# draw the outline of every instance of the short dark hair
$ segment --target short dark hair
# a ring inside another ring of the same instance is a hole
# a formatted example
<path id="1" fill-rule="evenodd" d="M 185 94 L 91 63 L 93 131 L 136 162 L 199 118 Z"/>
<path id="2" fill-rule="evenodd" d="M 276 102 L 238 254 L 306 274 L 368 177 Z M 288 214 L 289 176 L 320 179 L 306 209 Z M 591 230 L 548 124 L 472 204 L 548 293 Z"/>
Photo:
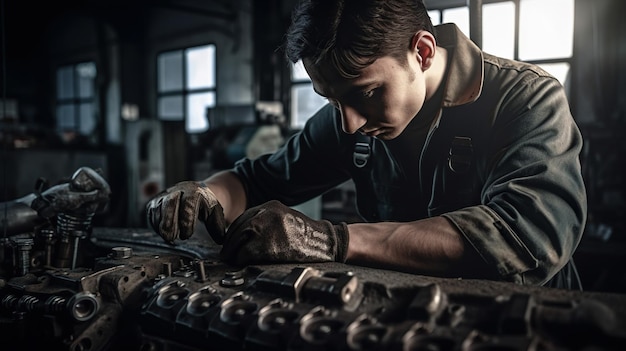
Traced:
<path id="1" fill-rule="evenodd" d="M 292 13 L 292 23 L 287 32 L 285 47 L 286 54 L 289 60 L 294 63 L 303 58 L 311 59 L 316 65 L 322 62 L 329 63 L 344 77 L 351 78 L 358 76 L 360 71 L 381 57 L 389 55 L 397 59 L 402 63 L 406 63 L 406 53 L 410 46 L 414 34 L 423 29 L 435 35 L 434 28 L 422 0 L 301 0 Z"/>

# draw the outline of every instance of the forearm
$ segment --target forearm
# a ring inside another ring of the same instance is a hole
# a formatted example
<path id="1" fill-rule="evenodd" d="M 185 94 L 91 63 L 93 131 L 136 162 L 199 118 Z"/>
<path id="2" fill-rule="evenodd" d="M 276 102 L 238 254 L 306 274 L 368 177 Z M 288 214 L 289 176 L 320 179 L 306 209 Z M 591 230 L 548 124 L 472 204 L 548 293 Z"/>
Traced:
<path id="1" fill-rule="evenodd" d="M 487 272 L 491 271 L 464 238 L 460 232 L 446 219 L 442 217 L 435 217 L 427 219 L 403 223 L 390 222 L 372 223 L 355 223 L 348 226 L 350 235 L 347 262 L 360 265 L 375 266 L 415 273 L 441 276 L 484 277 L 493 276 Z"/>
<path id="2" fill-rule="evenodd" d="M 203 181 L 211 190 L 215 195 L 223 208 L 225 219 L 228 224 L 232 223 L 237 217 L 243 213 L 247 206 L 247 199 L 244 186 L 236 175 L 229 171 L 221 171 Z"/>

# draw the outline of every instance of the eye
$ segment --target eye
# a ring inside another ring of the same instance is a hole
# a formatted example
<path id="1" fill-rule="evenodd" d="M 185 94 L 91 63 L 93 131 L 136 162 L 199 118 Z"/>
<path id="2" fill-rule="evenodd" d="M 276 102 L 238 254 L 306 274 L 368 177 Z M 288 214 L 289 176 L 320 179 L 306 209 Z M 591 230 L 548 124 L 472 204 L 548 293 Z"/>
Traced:
<path id="1" fill-rule="evenodd" d="M 364 98 L 370 98 L 374 96 L 376 89 L 377 88 L 372 88 L 374 89 L 367 90 L 362 92 L 363 99 Z"/>

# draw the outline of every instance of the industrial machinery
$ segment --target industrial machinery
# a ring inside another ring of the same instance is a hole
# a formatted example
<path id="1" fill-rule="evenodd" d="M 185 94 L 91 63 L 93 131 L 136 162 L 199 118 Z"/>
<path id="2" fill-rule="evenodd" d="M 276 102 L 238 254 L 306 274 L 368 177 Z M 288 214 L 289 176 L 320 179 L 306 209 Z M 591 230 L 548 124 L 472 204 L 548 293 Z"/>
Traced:
<path id="1" fill-rule="evenodd" d="M 174 246 L 167 244 L 152 231 L 142 228 L 101 228 L 91 226 L 87 215 L 79 222 L 56 221 L 49 225 L 36 227 L 30 231 L 7 237 L 0 244 L 0 350 L 62 350 L 79 351 L 112 350 L 308 350 L 535 350 L 626 350 L 626 295 L 562 290 L 480 280 L 446 279 L 333 263 L 232 267 L 218 261 L 219 248 L 206 236 L 199 234 Z M 58 218 L 74 218 L 61 213 Z"/>

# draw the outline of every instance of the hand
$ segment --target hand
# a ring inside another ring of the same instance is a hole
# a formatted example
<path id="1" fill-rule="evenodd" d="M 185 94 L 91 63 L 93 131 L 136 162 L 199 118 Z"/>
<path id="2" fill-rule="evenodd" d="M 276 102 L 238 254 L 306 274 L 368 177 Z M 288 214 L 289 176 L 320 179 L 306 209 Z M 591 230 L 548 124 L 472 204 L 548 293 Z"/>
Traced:
<path id="1" fill-rule="evenodd" d="M 216 244 L 222 244 L 226 226 L 222 207 L 214 193 L 203 182 L 183 181 L 158 194 L 146 204 L 147 221 L 150 225 L 165 241 L 172 243 L 179 238 L 185 240 L 193 235 L 197 219 L 203 221 L 208 232 Z"/>
<path id="2" fill-rule="evenodd" d="M 67 182 L 53 186 L 47 189 L 40 194 L 32 201 L 31 206 L 41 217 L 50 218 L 60 213 L 68 213 L 79 214 L 77 213 L 91 214 L 102 211 L 108 202 L 111 191 L 108 184 L 101 175 L 91 168 L 85 167 L 81 167 L 73 174 L 71 179 Z"/>
<path id="3" fill-rule="evenodd" d="M 271 201 L 248 210 L 235 220 L 229 228 L 220 254 L 222 260 L 228 263 L 241 266 L 252 263 L 305 262 L 315 262 L 334 261 L 345 262 L 347 252 L 349 237 L 347 225 L 343 223 L 335 225 L 326 220 L 314 220 L 297 211 L 290 208 L 277 201 Z"/>

